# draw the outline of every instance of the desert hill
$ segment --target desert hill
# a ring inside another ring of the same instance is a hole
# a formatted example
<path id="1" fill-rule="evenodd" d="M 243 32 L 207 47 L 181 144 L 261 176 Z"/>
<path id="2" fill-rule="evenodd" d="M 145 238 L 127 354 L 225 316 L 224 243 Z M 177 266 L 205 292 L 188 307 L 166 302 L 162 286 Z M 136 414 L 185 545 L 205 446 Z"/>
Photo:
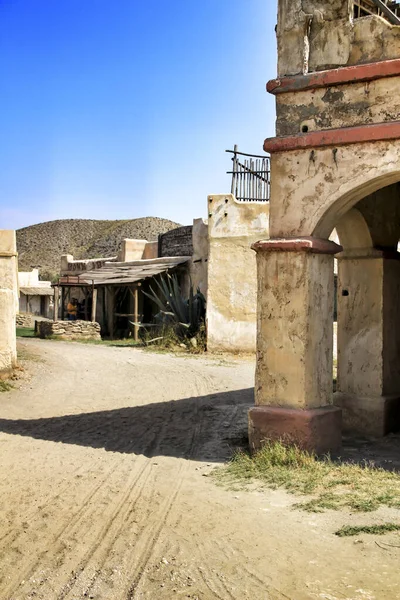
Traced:
<path id="1" fill-rule="evenodd" d="M 41 279 L 53 279 L 58 275 L 61 255 L 68 253 L 73 255 L 75 259 L 109 257 L 117 254 L 122 240 L 126 238 L 156 240 L 159 234 L 181 226 L 169 220 L 155 217 L 147 217 L 129 220 L 106 220 L 68 219 L 51 221 L 34 225 L 17 230 L 17 247 L 19 255 L 19 271 L 30 270 L 34 267 L 39 267 Z"/>

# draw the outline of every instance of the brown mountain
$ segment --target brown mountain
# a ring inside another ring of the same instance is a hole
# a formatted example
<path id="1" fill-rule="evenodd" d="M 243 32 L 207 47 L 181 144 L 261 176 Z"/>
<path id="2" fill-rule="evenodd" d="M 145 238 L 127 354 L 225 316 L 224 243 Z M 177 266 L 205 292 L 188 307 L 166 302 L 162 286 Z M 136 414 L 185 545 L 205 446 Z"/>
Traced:
<path id="1" fill-rule="evenodd" d="M 41 279 L 54 279 L 59 272 L 61 254 L 70 253 L 77 259 L 108 257 L 116 255 L 124 238 L 156 240 L 159 234 L 181 226 L 169 220 L 156 217 L 146 217 L 129 220 L 105 220 L 71 219 L 51 221 L 34 225 L 17 230 L 17 247 L 19 255 L 19 271 L 30 270 L 34 267 L 39 267 Z"/>

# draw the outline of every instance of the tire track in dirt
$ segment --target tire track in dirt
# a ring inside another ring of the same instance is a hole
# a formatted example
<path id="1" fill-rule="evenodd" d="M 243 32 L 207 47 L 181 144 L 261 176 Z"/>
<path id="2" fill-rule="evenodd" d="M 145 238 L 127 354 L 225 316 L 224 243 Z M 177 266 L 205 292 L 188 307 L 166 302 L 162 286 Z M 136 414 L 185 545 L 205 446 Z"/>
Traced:
<path id="1" fill-rule="evenodd" d="M 126 598 L 133 598 L 134 590 L 139 584 L 166 522 L 181 488 L 187 466 L 179 465 L 178 473 L 174 473 L 174 477 L 177 482 L 174 489 L 164 499 L 155 512 L 153 503 L 150 519 L 151 525 L 147 524 L 135 539 L 135 554 L 141 556 L 135 567 L 136 575 Z M 136 518 L 136 505 L 134 505 L 120 521 L 118 527 L 107 544 L 101 543 L 89 557 L 82 569 L 82 577 L 76 579 L 67 596 L 59 596 L 56 600 L 64 600 L 69 595 L 73 596 L 74 592 L 77 587 L 86 595 L 90 595 L 97 582 L 98 576 L 102 571 L 116 543 L 121 544 L 122 529 L 130 530 L 131 520 Z M 173 415 L 169 412 L 169 420 L 165 419 L 162 427 L 157 438 L 156 447 L 152 452 L 156 454 L 165 438 L 165 434 L 169 429 Z M 81 579 L 85 579 L 89 560 L 94 561 L 94 573 L 87 585 L 83 587 Z M 190 457 L 193 451 L 194 443 L 197 432 L 200 427 L 200 422 L 191 437 L 187 453 Z M 154 483 L 152 489 L 146 491 L 146 496 L 139 499 L 145 504 L 153 497 Z M 99 558 L 94 554 L 98 550 Z M 132 572 L 132 563 L 128 568 Z"/>
<path id="2" fill-rule="evenodd" d="M 57 564 L 62 549 L 55 550 L 54 545 L 63 537 L 74 537 L 73 534 L 78 528 L 80 537 L 85 536 L 85 531 L 83 527 L 86 526 L 86 530 L 91 528 L 93 522 L 92 507 L 96 507 L 102 504 L 101 498 L 108 495 L 108 490 L 103 489 L 110 476 L 116 471 L 116 465 L 113 464 L 102 479 L 86 497 L 83 503 L 65 526 L 63 526 L 51 540 L 51 548 L 54 554 L 53 558 L 53 562 Z M 18 579 L 25 581 L 32 579 L 39 565 L 43 565 L 46 561 L 47 547 L 38 554 L 36 559 L 33 564 L 28 561 L 18 567 Z M 143 452 L 150 453 L 153 451 L 157 443 L 158 433 L 153 431 L 150 440 L 146 432 L 147 439 L 143 439 Z M 123 472 L 118 473 L 120 481 L 126 481 L 132 473 L 132 464 L 128 464 Z M 17 584 L 14 588 L 16 582 L 9 584 L 5 589 L 7 593 L 15 593 L 21 585 Z M 135 477 L 130 486 L 130 492 L 132 490 L 143 471 L 148 467 L 148 460 L 141 470 L 137 478 Z M 23 532 L 18 532 L 17 539 L 23 535 Z M 120 510 L 124 503 L 120 502 Z M 74 555 L 71 551 L 70 554 Z"/>
<path id="3" fill-rule="evenodd" d="M 168 526 L 172 529 L 181 518 L 180 511 L 174 515 L 175 501 L 178 496 L 184 481 L 184 477 L 188 469 L 188 463 L 180 466 L 177 475 L 177 482 L 174 487 L 175 488 L 168 496 L 165 500 L 161 512 L 153 525 L 149 530 L 145 532 L 144 546 L 139 554 L 140 558 L 136 563 L 134 569 L 136 573 L 124 597 L 127 600 L 135 600 L 140 585 L 144 577 L 146 569 L 150 562 L 159 542 L 162 531 Z M 204 412 L 200 411 L 197 402 L 194 405 L 194 420 L 197 424 L 193 430 L 187 452 L 187 460 L 192 459 L 201 433 L 204 421 Z M 197 390 L 199 389 L 196 383 Z"/>
<path id="4" fill-rule="evenodd" d="M 29 580 L 33 575 L 38 566 L 44 563 L 49 547 L 54 551 L 57 543 L 64 536 L 70 535 L 72 530 L 79 529 L 82 533 L 81 525 L 87 523 L 90 527 L 91 520 L 87 518 L 92 510 L 93 504 L 98 505 L 100 499 L 96 497 L 103 490 L 106 483 L 109 478 L 115 470 L 114 465 L 108 471 L 101 481 L 91 489 L 84 499 L 77 511 L 69 518 L 68 522 L 61 527 L 49 542 L 48 546 L 37 554 L 33 562 L 27 558 L 23 563 L 18 565 L 18 572 L 14 578 L 14 581 L 9 583 L 4 589 L 7 594 L 11 595 L 15 594 L 20 586 L 20 582 Z M 20 531 L 16 537 L 16 541 L 24 534 Z M 57 562 L 57 554 L 53 559 Z M 12 549 L 8 547 L 8 552 Z M 16 579 L 19 580 L 18 584 Z"/>

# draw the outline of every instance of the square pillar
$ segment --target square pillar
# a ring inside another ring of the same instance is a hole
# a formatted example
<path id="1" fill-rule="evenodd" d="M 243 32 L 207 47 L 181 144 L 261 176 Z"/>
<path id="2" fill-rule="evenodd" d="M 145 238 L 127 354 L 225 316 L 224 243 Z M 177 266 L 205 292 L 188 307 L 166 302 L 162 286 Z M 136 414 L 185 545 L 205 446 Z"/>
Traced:
<path id="1" fill-rule="evenodd" d="M 9 374 L 16 365 L 17 360 L 16 345 L 16 315 L 18 304 L 17 258 L 15 230 L 0 230 L 0 376 Z"/>
<path id="2" fill-rule="evenodd" d="M 356 254 L 350 251 L 342 255 L 338 261 L 338 369 L 337 390 L 333 402 L 343 410 L 343 430 L 365 436 L 379 437 L 400 429 L 400 255 L 395 252 L 391 253 L 370 249 Z"/>
<path id="3" fill-rule="evenodd" d="M 286 439 L 310 451 L 337 454 L 341 447 L 341 410 L 332 406 L 333 398 L 332 369 L 333 365 L 334 256 L 342 248 L 330 241 L 312 238 L 270 239 L 253 245 L 257 253 L 258 283 L 258 317 L 255 407 L 249 411 L 249 431 L 250 445 L 253 450 L 260 448 L 266 439 Z"/>

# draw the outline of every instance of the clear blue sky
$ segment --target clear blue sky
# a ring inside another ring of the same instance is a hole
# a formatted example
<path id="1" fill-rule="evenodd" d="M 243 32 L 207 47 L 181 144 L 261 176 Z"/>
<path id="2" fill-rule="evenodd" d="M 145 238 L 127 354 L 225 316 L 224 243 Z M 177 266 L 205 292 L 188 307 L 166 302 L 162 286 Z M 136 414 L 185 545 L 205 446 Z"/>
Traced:
<path id="1" fill-rule="evenodd" d="M 157 215 L 189 225 L 194 217 L 206 216 L 206 194 L 230 191 L 229 156 L 223 152 L 237 143 L 242 151 L 261 153 L 264 138 L 274 133 L 274 100 L 265 91 L 265 82 L 276 75 L 275 27 L 276 19 L 276 0 L 87 0 L 0 0 L 0 229 L 17 228 L 36 223 L 61 218 L 118 219 Z"/>

